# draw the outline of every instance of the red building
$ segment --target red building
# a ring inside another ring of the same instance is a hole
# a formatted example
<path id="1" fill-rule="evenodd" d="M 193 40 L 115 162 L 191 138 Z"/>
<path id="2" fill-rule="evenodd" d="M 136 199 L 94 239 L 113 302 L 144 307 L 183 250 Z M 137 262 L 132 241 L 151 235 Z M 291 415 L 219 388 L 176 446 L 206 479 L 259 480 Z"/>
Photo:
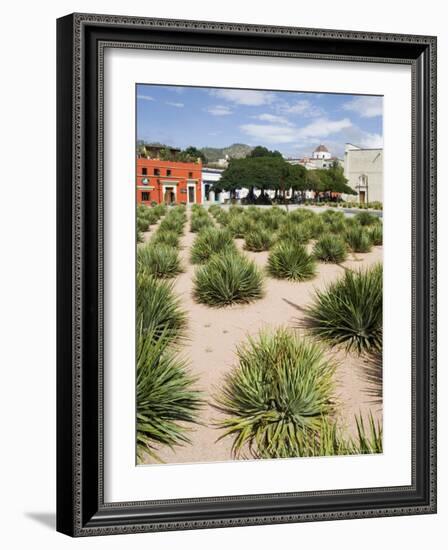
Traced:
<path id="1" fill-rule="evenodd" d="M 202 203 L 201 186 L 202 162 L 182 162 L 165 160 L 141 158 L 137 158 L 137 169 L 136 180 L 137 204 L 149 204 L 153 201 L 160 203 L 173 204 L 171 203 L 184 204 Z"/>

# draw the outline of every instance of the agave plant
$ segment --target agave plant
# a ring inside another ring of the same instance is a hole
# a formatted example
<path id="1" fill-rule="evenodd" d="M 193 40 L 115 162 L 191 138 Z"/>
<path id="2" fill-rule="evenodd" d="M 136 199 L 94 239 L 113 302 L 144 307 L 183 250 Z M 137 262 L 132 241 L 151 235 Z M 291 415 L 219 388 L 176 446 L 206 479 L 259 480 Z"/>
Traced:
<path id="1" fill-rule="evenodd" d="M 365 454 L 382 453 L 382 423 L 379 421 L 375 422 L 373 415 L 369 412 L 368 421 L 368 428 L 365 427 L 364 420 L 362 415 L 355 415 L 355 421 L 357 429 L 356 436 L 347 436 L 336 420 L 327 415 L 323 418 L 318 429 L 307 434 L 307 445 L 305 449 L 306 456 L 324 456 Z M 284 454 L 284 458 L 292 458 L 299 455 L 297 449 L 291 448 Z"/>
<path id="2" fill-rule="evenodd" d="M 155 246 L 156 245 L 167 245 L 173 248 L 178 248 L 179 246 L 180 234 L 174 231 L 162 231 L 158 230 L 154 235 L 151 240 L 151 244 Z"/>
<path id="3" fill-rule="evenodd" d="M 191 254 L 190 259 L 193 264 L 199 264 L 204 263 L 209 260 L 212 255 L 228 249 L 236 252 L 236 248 L 231 233 L 226 229 L 211 227 L 209 227 L 202 230 L 197 236 L 191 249 Z"/>
<path id="4" fill-rule="evenodd" d="M 319 216 L 315 215 L 313 217 L 304 221 L 303 224 L 309 234 L 310 238 L 315 239 L 320 237 L 325 231 L 325 224 Z"/>
<path id="5" fill-rule="evenodd" d="M 348 228 L 345 234 L 345 239 L 348 245 L 352 252 L 359 253 L 365 253 L 371 250 L 372 243 L 368 231 L 359 225 L 355 225 L 355 226 Z"/>
<path id="6" fill-rule="evenodd" d="M 195 216 L 193 215 L 190 222 L 190 232 L 194 232 L 192 233 L 198 232 L 204 229 L 205 228 L 211 227 L 213 226 L 213 222 L 211 218 L 206 214 L 204 217 L 203 215 Z"/>
<path id="7" fill-rule="evenodd" d="M 161 221 L 159 226 L 157 230 L 161 232 L 170 231 L 175 232 L 180 235 L 182 235 L 183 231 L 184 224 L 183 220 L 182 220 L 175 216 L 169 216 L 171 217 L 166 217 Z"/>
<path id="8" fill-rule="evenodd" d="M 381 223 L 376 223 L 369 228 L 369 234 L 372 244 L 376 246 L 379 246 L 383 244 L 383 228 Z"/>
<path id="9" fill-rule="evenodd" d="M 267 250 L 271 247 L 273 241 L 272 234 L 264 228 L 259 226 L 255 226 L 246 234 L 245 239 L 245 249 L 251 251 L 255 252 L 259 252 Z"/>
<path id="10" fill-rule="evenodd" d="M 309 254 L 304 246 L 299 244 L 297 245 L 289 241 L 278 243 L 271 251 L 269 255 L 267 268 L 269 273 L 275 278 L 292 280 L 297 281 L 303 281 L 308 280 L 314 277 L 316 273 L 316 262 L 312 255 Z"/>
<path id="11" fill-rule="evenodd" d="M 253 262 L 243 255 L 230 250 L 225 250 L 220 253 L 213 255 L 205 265 L 197 269 L 194 279 L 194 297 L 199 302 L 214 307 L 222 307 L 237 303 L 248 303 L 261 298 L 263 294 L 263 278 L 261 272 Z"/>
<path id="12" fill-rule="evenodd" d="M 140 321 L 141 331 L 151 333 L 153 338 L 157 339 L 163 335 L 171 340 L 169 341 L 175 345 L 182 342 L 186 337 L 187 317 L 186 313 L 182 308 L 180 299 L 174 293 L 172 283 L 164 280 L 157 279 L 150 275 L 137 272 L 137 278 L 136 305 L 137 317 Z"/>
<path id="13" fill-rule="evenodd" d="M 244 238 L 246 233 L 251 226 L 252 222 L 247 218 L 241 215 L 235 215 L 231 217 L 227 227 L 228 227 L 232 234 L 234 238 Z"/>
<path id="14" fill-rule="evenodd" d="M 376 216 L 368 212 L 358 212 L 354 217 L 355 219 L 360 225 L 365 226 L 369 226 L 375 224 L 379 222 L 379 218 Z"/>
<path id="15" fill-rule="evenodd" d="M 189 373 L 187 363 L 169 349 L 170 339 L 165 335 L 159 335 L 156 339 L 150 331 L 140 331 L 137 340 L 136 405 L 137 433 L 137 455 L 142 461 L 146 454 L 156 460 L 161 461 L 157 451 L 162 444 L 171 447 L 189 442 L 186 423 L 194 423 L 198 412 L 202 405 L 201 394 L 193 388 L 197 380 Z"/>
<path id="16" fill-rule="evenodd" d="M 313 254 L 317 259 L 327 263 L 341 263 L 347 258 L 347 248 L 346 244 L 342 238 L 338 236 L 330 234 L 325 234 L 315 243 L 313 250 Z"/>
<path id="17" fill-rule="evenodd" d="M 382 348 L 382 264 L 377 264 L 368 270 L 354 272 L 347 270 L 342 278 L 331 284 L 323 291 L 317 290 L 313 303 L 308 307 L 306 321 L 311 333 L 333 345 L 338 344 L 342 345 L 349 351 L 353 350 L 359 354 L 363 352 L 369 352 Z"/>
<path id="18" fill-rule="evenodd" d="M 277 234 L 278 241 L 290 241 L 296 244 L 307 244 L 311 237 L 311 233 L 308 225 L 304 223 L 295 223 L 288 220 L 286 223 L 282 224 Z"/>
<path id="19" fill-rule="evenodd" d="M 308 222 L 312 220 L 317 219 L 317 215 L 315 213 L 308 209 L 304 208 L 298 208 L 290 213 L 288 217 L 291 220 L 298 223 Z"/>
<path id="20" fill-rule="evenodd" d="M 166 205 L 162 204 L 157 204 L 159 205 L 155 205 L 150 209 L 154 216 L 155 214 L 159 219 L 165 215 L 167 211 L 167 209 Z"/>
<path id="21" fill-rule="evenodd" d="M 137 230 L 141 232 L 144 232 L 148 230 L 149 228 L 149 223 L 147 219 L 143 217 L 137 217 Z"/>
<path id="22" fill-rule="evenodd" d="M 221 437 L 234 436 L 233 451 L 237 456 L 248 449 L 255 457 L 272 458 L 295 456 L 308 456 L 324 419 L 332 412 L 333 379 L 334 365 L 325 359 L 323 351 L 318 345 L 303 339 L 293 332 L 283 328 L 270 332 L 261 332 L 255 340 L 251 338 L 237 348 L 238 363 L 226 377 L 222 389 L 215 398 L 217 407 L 228 416 L 218 425 L 225 430 Z"/>
<path id="23" fill-rule="evenodd" d="M 150 243 L 138 249 L 137 254 L 137 267 L 138 271 L 147 273 L 156 277 L 165 278 L 172 278 L 177 276 L 182 270 L 180 261 L 177 249 L 164 244 L 154 244 Z"/>

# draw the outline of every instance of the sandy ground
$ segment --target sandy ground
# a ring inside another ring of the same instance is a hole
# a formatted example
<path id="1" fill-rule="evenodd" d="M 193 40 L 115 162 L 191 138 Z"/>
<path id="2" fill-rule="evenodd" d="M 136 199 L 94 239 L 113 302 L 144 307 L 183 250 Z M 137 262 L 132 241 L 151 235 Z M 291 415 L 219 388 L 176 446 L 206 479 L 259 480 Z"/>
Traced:
<path id="1" fill-rule="evenodd" d="M 265 297 L 249 305 L 234 306 L 229 308 L 215 309 L 196 303 L 192 297 L 192 278 L 196 267 L 189 263 L 190 248 L 197 234 L 190 233 L 188 224 L 182 240 L 181 254 L 185 271 L 176 279 L 175 289 L 180 296 L 189 316 L 189 340 L 182 353 L 190 360 L 191 372 L 199 377 L 199 387 L 210 400 L 236 361 L 235 352 L 238 345 L 250 335 L 256 335 L 262 328 L 282 326 L 296 327 L 304 317 L 303 308 L 311 301 L 315 288 L 321 288 L 342 275 L 345 267 L 354 268 L 371 265 L 382 260 L 382 247 L 374 247 L 370 253 L 352 255 L 342 266 L 319 263 L 317 275 L 312 281 L 299 283 L 273 279 L 265 276 Z M 372 365 L 366 364 L 366 360 L 342 351 L 329 350 L 328 355 L 337 361 L 336 381 L 336 397 L 340 405 L 339 419 L 350 433 L 355 433 L 354 415 L 362 413 L 366 419 L 370 410 L 376 419 L 382 416 L 382 405 L 376 384 L 371 380 L 377 376 Z M 221 414 L 208 403 L 202 412 L 199 426 L 195 426 L 190 433 L 191 444 L 173 449 L 165 448 L 158 450 L 159 457 L 166 463 L 177 463 L 223 461 L 234 459 L 231 452 L 232 439 L 228 437 L 216 442 L 222 431 L 214 426 Z M 268 252 L 253 253 L 246 252 L 261 268 L 266 265 Z M 237 240 L 238 246 L 242 248 L 244 240 Z"/>

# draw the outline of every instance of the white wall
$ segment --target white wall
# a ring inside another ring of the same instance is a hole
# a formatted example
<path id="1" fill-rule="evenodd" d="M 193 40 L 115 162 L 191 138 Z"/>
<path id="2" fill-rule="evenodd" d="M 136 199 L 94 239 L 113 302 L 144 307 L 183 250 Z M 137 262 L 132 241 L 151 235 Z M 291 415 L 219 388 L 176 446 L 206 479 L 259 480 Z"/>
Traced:
<path id="1" fill-rule="evenodd" d="M 0 226 L 2 262 L 0 291 L 1 331 L 0 359 L 1 371 L 1 491 L 2 547 L 9 549 L 32 547 L 40 549 L 89 548 L 140 548 L 149 544 L 151 549 L 266 548 L 286 547 L 379 550 L 397 544 L 406 549 L 442 548 L 448 519 L 448 459 L 447 438 L 440 438 L 439 475 L 439 515 L 219 530 L 116 537 L 74 541 L 54 532 L 55 488 L 55 122 L 55 18 L 74 11 L 286 25 L 439 35 L 439 151 L 448 150 L 448 139 L 445 127 L 448 105 L 448 37 L 442 12 L 443 4 L 435 0 L 409 3 L 380 0 L 367 12 L 359 11 L 359 0 L 346 0 L 343 4 L 322 0 L 318 10 L 309 9 L 309 5 L 283 0 L 264 4 L 234 0 L 218 3 L 197 0 L 145 3 L 129 0 L 85 0 L 38 3 L 24 1 L 5 4 L 2 13 L 2 47 L 1 126 L 2 152 L 0 198 Z M 442 398 L 448 390 L 446 333 L 447 287 L 441 285 L 439 296 L 441 327 L 439 385 Z M 448 419 L 448 400 L 440 398 L 439 411 L 440 433 L 445 433 Z M 439 204 L 448 204 L 447 185 L 440 177 Z M 440 280 L 448 279 L 447 262 L 445 255 L 440 258 Z M 448 216 L 440 216 L 440 235 L 448 235 Z M 27 194 L 23 196 L 25 180 Z"/>

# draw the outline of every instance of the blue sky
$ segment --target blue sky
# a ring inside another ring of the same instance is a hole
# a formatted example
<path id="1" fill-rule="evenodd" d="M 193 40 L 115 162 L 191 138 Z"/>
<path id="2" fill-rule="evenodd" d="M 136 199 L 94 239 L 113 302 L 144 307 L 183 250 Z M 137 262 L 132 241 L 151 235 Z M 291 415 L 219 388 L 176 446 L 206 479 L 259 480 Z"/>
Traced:
<path id="1" fill-rule="evenodd" d="M 300 157 L 311 154 L 315 147 L 321 143 L 325 144 L 335 156 L 342 157 L 346 141 L 364 147 L 382 147 L 382 97 L 341 94 L 287 92 L 218 88 L 186 87 L 139 84 L 137 88 L 137 138 L 150 142 L 161 142 L 171 146 L 184 148 L 190 145 L 198 147 L 223 147 L 236 143 L 245 143 L 252 146 L 259 145 L 278 150 L 284 155 L 290 157 Z"/>

